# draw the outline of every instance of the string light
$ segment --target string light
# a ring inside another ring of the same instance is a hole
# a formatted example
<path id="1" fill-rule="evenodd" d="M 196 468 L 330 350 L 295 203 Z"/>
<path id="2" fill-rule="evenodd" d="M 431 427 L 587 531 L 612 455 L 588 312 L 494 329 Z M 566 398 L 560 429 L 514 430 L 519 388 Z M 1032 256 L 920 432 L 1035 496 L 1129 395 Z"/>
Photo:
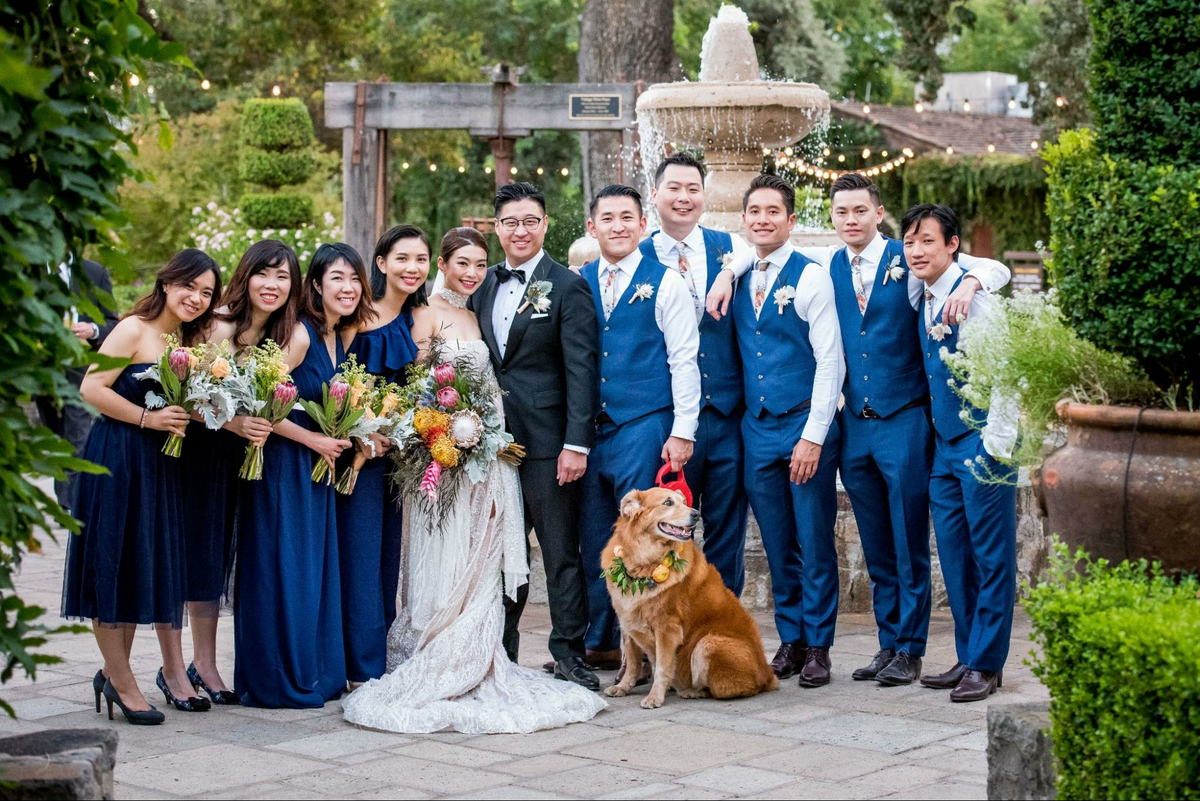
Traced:
<path id="1" fill-rule="evenodd" d="M 1057 107 L 1061 108 L 1066 105 L 1066 99 L 1062 96 L 1058 96 L 1055 102 Z"/>
<path id="2" fill-rule="evenodd" d="M 904 155 L 910 158 L 914 157 L 914 152 L 910 147 L 906 147 L 901 151 Z"/>
<path id="3" fill-rule="evenodd" d="M 963 107 L 963 111 L 967 113 L 971 112 L 971 105 L 969 99 L 964 100 Z"/>
<path id="4" fill-rule="evenodd" d="M 823 150 L 823 155 L 827 157 L 831 155 L 831 151 L 830 148 L 826 147 Z"/>
<path id="5" fill-rule="evenodd" d="M 211 88 L 211 82 L 207 79 L 203 79 L 200 85 L 202 90 L 206 91 Z"/>
<path id="6" fill-rule="evenodd" d="M 438 168 L 437 164 L 432 163 L 430 164 L 429 165 L 429 171 L 432 172 L 436 172 Z"/>
<path id="7" fill-rule="evenodd" d="M 864 148 L 861 155 L 862 158 L 865 159 L 869 158 L 871 155 L 871 150 L 868 148 Z"/>
<path id="8" fill-rule="evenodd" d="M 540 176 L 544 174 L 544 170 L 541 166 L 536 169 L 536 174 Z"/>
<path id="9" fill-rule="evenodd" d="M 888 150 L 885 149 L 880 152 L 880 154 L 883 158 L 887 158 L 888 156 Z"/>
<path id="10" fill-rule="evenodd" d="M 561 168 L 560 172 L 563 177 L 567 177 L 569 174 L 569 169 L 566 167 L 562 167 L 564 168 Z"/>
<path id="11" fill-rule="evenodd" d="M 994 153 L 996 149 L 995 145 L 990 143 L 987 146 L 987 151 L 990 153 Z"/>
<path id="12" fill-rule="evenodd" d="M 272 87 L 271 92 L 272 96 L 277 97 L 281 95 L 281 87 L 277 84 Z"/>
<path id="13" fill-rule="evenodd" d="M 765 156 L 769 156 L 772 152 L 770 148 L 764 146 L 763 151 L 763 155 Z"/>
<path id="14" fill-rule="evenodd" d="M 485 174 L 490 174 L 492 173 L 492 169 L 489 165 L 484 168 Z"/>
<path id="15" fill-rule="evenodd" d="M 407 170 L 411 167 L 410 166 L 409 162 L 405 161 L 401 165 L 402 170 Z"/>
<path id="16" fill-rule="evenodd" d="M 869 105 L 865 104 L 864 104 L 862 108 L 863 113 L 866 114 L 870 114 L 871 109 Z"/>
<path id="17" fill-rule="evenodd" d="M 1038 149 L 1039 145 L 1038 141 L 1036 140 L 1032 140 L 1030 145 L 1031 149 L 1036 150 Z"/>
<path id="18" fill-rule="evenodd" d="M 137 87 L 140 83 L 140 77 L 136 74 L 131 74 L 128 80 L 128 82 L 131 87 Z"/>
<path id="19" fill-rule="evenodd" d="M 1010 110 L 1015 109 L 1017 104 L 1015 99 L 1010 99 L 1007 105 Z"/>
<path id="20" fill-rule="evenodd" d="M 515 175 L 517 174 L 517 167 L 513 165 L 510 169 L 510 174 Z"/>
<path id="21" fill-rule="evenodd" d="M 466 169 L 465 166 L 460 165 L 458 168 L 458 171 L 460 174 L 465 172 Z"/>
<path id="22" fill-rule="evenodd" d="M 954 153 L 954 148 L 951 146 L 947 146 L 945 150 L 945 152 L 949 155 L 953 155 Z"/>
<path id="23" fill-rule="evenodd" d="M 794 150 L 793 148 L 789 146 L 790 147 L 786 147 L 784 152 L 786 156 L 790 157 L 794 154 Z"/>
<path id="24" fill-rule="evenodd" d="M 915 105 L 915 110 L 917 113 L 921 113 L 925 110 L 922 102 L 918 101 Z"/>

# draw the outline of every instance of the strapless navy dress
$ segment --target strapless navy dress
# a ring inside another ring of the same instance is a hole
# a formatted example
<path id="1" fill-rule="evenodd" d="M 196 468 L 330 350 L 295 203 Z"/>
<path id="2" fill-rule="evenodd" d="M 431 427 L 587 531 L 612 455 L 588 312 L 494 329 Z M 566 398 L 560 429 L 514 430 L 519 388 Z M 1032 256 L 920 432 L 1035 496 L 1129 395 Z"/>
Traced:
<path id="1" fill-rule="evenodd" d="M 107 468 L 109 475 L 79 474 L 77 514 L 82 530 L 69 536 L 61 616 L 70 619 L 95 620 L 106 626 L 165 624 L 179 629 L 182 625 L 187 578 L 182 527 L 182 507 L 179 460 L 160 453 L 168 433 L 142 428 L 101 415 L 92 428 L 81 457 Z M 156 382 L 136 380 L 133 376 L 149 367 L 146 363 L 129 365 L 119 374 L 111 389 L 142 408 L 147 390 L 158 388 Z"/>
<path id="2" fill-rule="evenodd" d="M 310 478 L 316 456 L 312 450 L 277 433 L 264 446 L 262 480 L 243 481 L 240 489 L 234 605 L 235 615 L 235 660 L 234 687 L 243 705 L 273 708 L 313 708 L 339 696 L 346 682 L 334 488 Z M 337 371 L 319 333 L 306 321 L 311 344 L 303 362 L 291 373 L 301 398 L 320 401 L 323 386 Z M 294 423 L 315 430 L 315 424 L 297 404 L 288 417 Z M 336 362 L 344 358 L 339 339 Z"/>
<path id="3" fill-rule="evenodd" d="M 368 459 L 359 475 L 355 490 L 351 495 L 337 495 L 337 509 L 342 588 L 342 606 L 347 676 L 350 681 L 362 682 L 382 676 L 386 668 L 386 635 L 395 617 L 401 553 L 401 515 L 398 493 L 390 477 L 391 457 Z M 403 312 L 388 324 L 356 336 L 348 351 L 372 374 L 401 385 L 405 382 L 407 368 L 415 359 L 417 350 L 410 333 L 412 321 L 410 314 Z"/>

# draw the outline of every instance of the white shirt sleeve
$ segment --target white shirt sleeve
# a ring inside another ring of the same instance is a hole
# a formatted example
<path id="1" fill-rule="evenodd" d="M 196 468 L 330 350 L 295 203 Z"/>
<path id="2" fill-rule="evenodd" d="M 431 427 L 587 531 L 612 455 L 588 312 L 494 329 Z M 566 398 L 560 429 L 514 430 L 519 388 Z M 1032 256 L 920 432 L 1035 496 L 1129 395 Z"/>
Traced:
<path id="1" fill-rule="evenodd" d="M 671 436 L 694 441 L 699 416 L 701 395 L 701 379 L 698 364 L 699 332 L 692 298 L 683 277 L 672 270 L 667 270 L 656 294 L 655 319 L 664 336 L 671 376 L 674 417 Z"/>
<path id="2" fill-rule="evenodd" d="M 794 305 L 797 315 L 808 323 L 810 344 L 816 360 L 816 365 L 809 418 L 800 437 L 805 440 L 822 446 L 837 409 L 838 398 L 844 381 L 846 368 L 835 301 L 833 283 L 827 271 L 810 269 L 803 272 L 797 284 Z"/>
<path id="3" fill-rule="evenodd" d="M 796 250 L 809 259 L 815 262 L 824 268 L 827 273 L 830 269 L 831 262 L 833 257 L 843 246 L 805 246 L 797 247 Z"/>
<path id="4" fill-rule="evenodd" d="M 977 279 L 983 291 L 994 294 L 1008 284 L 1011 278 L 1011 271 L 1006 265 L 993 259 L 976 257 L 961 252 L 957 257 L 957 261 L 966 274 Z"/>

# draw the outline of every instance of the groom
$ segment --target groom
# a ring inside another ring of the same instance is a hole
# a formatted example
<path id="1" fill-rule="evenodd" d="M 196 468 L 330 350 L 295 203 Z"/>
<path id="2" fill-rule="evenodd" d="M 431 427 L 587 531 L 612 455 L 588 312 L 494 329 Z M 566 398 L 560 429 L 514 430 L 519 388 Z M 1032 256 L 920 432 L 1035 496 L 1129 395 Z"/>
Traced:
<path id="1" fill-rule="evenodd" d="M 507 259 L 490 269 L 480 289 L 472 295 L 467 307 L 476 313 L 502 390 L 508 429 L 528 453 L 519 469 L 527 528 L 536 530 L 544 561 L 552 626 L 549 647 L 554 660 L 554 676 L 598 691 L 599 679 L 584 661 L 584 638 L 588 623 L 586 586 L 579 541 L 579 486 L 595 436 L 594 419 L 599 407 L 596 314 L 587 282 L 549 257 L 542 248 L 548 224 L 543 193 L 533 184 L 521 182 L 503 186 L 494 197 L 495 229 Z M 518 624 L 528 596 L 527 584 L 519 589 L 516 603 L 507 600 L 504 645 L 511 661 L 517 662 L 519 639 Z"/>

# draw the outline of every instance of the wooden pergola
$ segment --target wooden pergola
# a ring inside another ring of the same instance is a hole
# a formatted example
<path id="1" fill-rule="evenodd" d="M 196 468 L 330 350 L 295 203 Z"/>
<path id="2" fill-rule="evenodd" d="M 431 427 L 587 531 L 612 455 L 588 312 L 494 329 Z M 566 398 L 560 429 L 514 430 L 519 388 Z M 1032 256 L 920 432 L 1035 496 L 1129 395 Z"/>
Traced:
<path id="1" fill-rule="evenodd" d="M 368 259 L 387 221 L 387 197 L 388 131 L 393 130 L 441 129 L 465 130 L 489 141 L 494 159 L 497 188 L 509 180 L 515 142 L 536 130 L 619 131 L 623 136 L 623 152 L 636 153 L 635 105 L 641 84 L 519 84 L 520 69 L 501 64 L 489 70 L 491 82 L 469 83 L 391 83 L 385 82 L 329 83 L 325 84 L 325 119 L 327 127 L 343 129 L 343 215 L 345 240 Z"/>

